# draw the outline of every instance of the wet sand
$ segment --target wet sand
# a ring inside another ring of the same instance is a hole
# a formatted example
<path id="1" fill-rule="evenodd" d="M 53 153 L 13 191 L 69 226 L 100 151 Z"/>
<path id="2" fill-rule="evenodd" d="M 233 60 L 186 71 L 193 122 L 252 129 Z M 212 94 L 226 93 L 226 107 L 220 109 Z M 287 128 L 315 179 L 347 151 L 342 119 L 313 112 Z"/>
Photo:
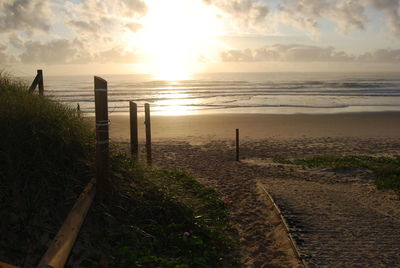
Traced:
<path id="1" fill-rule="evenodd" d="M 253 114 L 229 114 L 207 115 L 172 116 L 151 116 L 152 134 L 153 140 L 167 139 L 197 141 L 207 141 L 211 139 L 230 139 L 234 137 L 236 128 L 240 129 L 242 139 L 264 139 L 268 138 L 281 139 L 291 139 L 317 137 L 345 137 L 349 136 L 362 138 L 381 137 L 400 137 L 400 113 L 381 112 L 383 113 L 367 113 L 320 115 L 275 115 Z M 111 127 L 111 138 L 115 140 L 127 140 L 129 137 L 129 115 L 115 115 L 110 117 Z M 143 140 L 145 137 L 144 126 L 144 118 L 139 117 L 139 138 Z"/>

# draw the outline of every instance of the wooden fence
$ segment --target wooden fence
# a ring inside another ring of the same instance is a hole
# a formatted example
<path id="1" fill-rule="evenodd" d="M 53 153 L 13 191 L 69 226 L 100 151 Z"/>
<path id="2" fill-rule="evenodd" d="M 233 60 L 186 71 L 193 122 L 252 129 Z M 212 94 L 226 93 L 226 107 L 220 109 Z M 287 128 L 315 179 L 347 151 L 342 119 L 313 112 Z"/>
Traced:
<path id="1" fill-rule="evenodd" d="M 73 247 L 82 225 L 97 193 L 98 197 L 103 198 L 108 182 L 109 139 L 108 118 L 107 81 L 99 77 L 94 76 L 94 80 L 96 123 L 96 177 L 89 182 L 77 200 L 57 234 L 51 243 L 47 251 L 42 258 L 37 268 L 63 268 Z M 43 79 L 42 75 L 40 74 L 41 79 Z"/>
<path id="2" fill-rule="evenodd" d="M 41 259 L 37 267 L 40 268 L 61 268 L 65 265 L 76 240 L 82 225 L 97 193 L 102 197 L 108 182 L 108 158 L 109 150 L 108 117 L 107 82 L 103 79 L 99 77 L 94 77 L 94 82 L 96 114 L 96 177 L 90 181 L 78 198 L 58 232 L 50 244 L 48 249 Z M 36 75 L 29 89 L 32 93 L 38 85 L 39 88 L 39 95 L 44 96 L 44 91 L 43 74 L 42 70 L 38 70 Z M 0 262 L 0 267 L 6 268 L 15 266 Z"/>
<path id="3" fill-rule="evenodd" d="M 90 181 L 81 193 L 55 237 L 50 244 L 48 249 L 41 259 L 37 267 L 40 268 L 61 268 L 65 265 L 77 238 L 83 223 L 97 193 L 97 198 L 103 198 L 108 185 L 109 165 L 109 131 L 108 108 L 108 90 L 107 81 L 99 77 L 95 76 L 94 81 L 95 108 L 96 124 L 96 167 L 95 178 Z M 136 161 L 138 158 L 138 149 L 137 106 L 135 102 L 130 102 L 131 153 Z M 150 105 L 146 102 L 145 107 L 146 150 L 146 154 L 147 164 L 152 165 L 151 132 Z M 40 96 L 44 96 L 43 70 L 37 70 L 37 74 L 28 90 L 32 92 L 38 87 Z M 236 160 L 239 161 L 239 129 L 236 129 Z M 10 268 L 15 266 L 0 262 L 0 268 Z"/>

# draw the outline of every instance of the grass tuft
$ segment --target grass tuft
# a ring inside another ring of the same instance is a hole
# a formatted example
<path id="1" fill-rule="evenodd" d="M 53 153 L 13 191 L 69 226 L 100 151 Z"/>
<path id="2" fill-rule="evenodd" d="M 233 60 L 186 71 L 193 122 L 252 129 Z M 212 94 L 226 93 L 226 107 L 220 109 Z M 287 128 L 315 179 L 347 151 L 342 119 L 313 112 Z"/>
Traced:
<path id="1" fill-rule="evenodd" d="M 285 159 L 275 159 L 276 162 L 300 165 L 310 168 L 324 168 L 328 167 L 337 169 L 344 168 L 350 168 L 354 167 L 363 168 L 370 170 L 374 173 L 375 178 L 374 182 L 378 189 L 387 190 L 392 190 L 400 196 L 400 156 L 386 157 L 375 157 L 362 155 L 358 156 L 347 156 L 326 155 L 322 156 L 318 156 L 304 159 L 289 160 Z"/>

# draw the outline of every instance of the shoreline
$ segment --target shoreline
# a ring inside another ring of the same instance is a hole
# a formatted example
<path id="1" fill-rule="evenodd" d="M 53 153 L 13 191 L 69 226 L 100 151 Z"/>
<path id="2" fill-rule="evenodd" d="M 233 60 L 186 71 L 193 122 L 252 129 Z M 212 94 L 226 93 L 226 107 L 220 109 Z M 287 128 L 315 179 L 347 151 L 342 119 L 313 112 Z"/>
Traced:
<path id="1" fill-rule="evenodd" d="M 367 113 L 329 114 L 304 114 L 286 115 L 264 114 L 221 114 L 199 115 L 166 116 L 151 115 L 152 135 L 153 140 L 163 140 L 167 139 L 197 142 L 226 139 L 233 140 L 235 136 L 235 129 L 240 128 L 240 138 L 254 140 L 267 139 L 276 139 L 280 140 L 323 137 L 347 137 L 370 138 L 400 138 L 400 112 L 369 112 Z M 110 115 L 110 139 L 117 141 L 128 141 L 130 136 L 129 115 Z M 144 116 L 138 116 L 139 141 L 145 140 L 144 121 Z M 85 117 L 89 120 L 94 124 L 94 117 Z"/>

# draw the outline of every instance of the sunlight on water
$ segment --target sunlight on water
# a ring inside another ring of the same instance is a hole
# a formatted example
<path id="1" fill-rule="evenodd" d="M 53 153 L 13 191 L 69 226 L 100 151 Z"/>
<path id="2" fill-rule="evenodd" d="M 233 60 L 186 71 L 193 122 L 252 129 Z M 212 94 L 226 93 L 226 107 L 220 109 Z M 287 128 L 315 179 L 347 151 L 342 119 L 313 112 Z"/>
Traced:
<path id="1" fill-rule="evenodd" d="M 197 109 L 195 105 L 200 103 L 200 99 L 192 99 L 189 94 L 178 94 L 167 94 L 159 95 L 159 97 L 164 99 L 154 102 L 153 105 L 157 109 L 153 112 L 158 115 L 185 115 L 196 114 Z"/>
<path id="2" fill-rule="evenodd" d="M 153 112 L 153 114 L 158 115 L 173 116 L 186 115 L 190 115 L 197 114 L 197 110 L 195 107 L 191 106 L 159 106 L 155 112 Z"/>

